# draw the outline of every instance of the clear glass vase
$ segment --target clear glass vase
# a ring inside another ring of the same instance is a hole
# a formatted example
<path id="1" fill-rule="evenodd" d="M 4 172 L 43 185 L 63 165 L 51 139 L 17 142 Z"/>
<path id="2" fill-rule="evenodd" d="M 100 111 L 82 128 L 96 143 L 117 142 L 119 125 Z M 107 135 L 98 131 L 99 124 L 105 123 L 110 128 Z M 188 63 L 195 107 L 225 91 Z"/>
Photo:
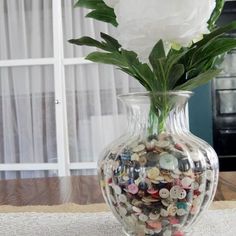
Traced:
<path id="1" fill-rule="evenodd" d="M 210 204 L 215 194 L 217 185 L 219 168 L 217 155 L 211 146 L 204 141 L 198 138 L 189 132 L 188 125 L 188 114 L 186 111 L 186 105 L 192 93 L 183 91 L 175 91 L 177 92 L 157 93 L 139 93 L 123 95 L 119 96 L 126 106 L 128 115 L 128 126 L 125 134 L 110 145 L 102 153 L 98 168 L 100 183 L 104 197 L 116 218 L 122 223 L 125 235 L 136 235 L 141 236 L 148 235 L 179 236 L 188 234 L 191 230 L 193 224 Z"/>

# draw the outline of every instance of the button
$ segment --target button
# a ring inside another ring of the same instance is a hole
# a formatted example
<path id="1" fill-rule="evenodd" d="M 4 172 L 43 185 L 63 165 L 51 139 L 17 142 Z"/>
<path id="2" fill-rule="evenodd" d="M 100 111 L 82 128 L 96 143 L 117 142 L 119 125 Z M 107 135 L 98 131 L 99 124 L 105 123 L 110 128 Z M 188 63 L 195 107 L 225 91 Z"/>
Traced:
<path id="1" fill-rule="evenodd" d="M 178 216 L 183 216 L 187 214 L 187 211 L 181 208 L 182 209 L 177 209 L 177 212 L 176 212 Z"/>
<path id="2" fill-rule="evenodd" d="M 182 189 L 178 186 L 173 186 L 170 191 L 170 197 L 174 199 L 178 199 L 180 189 Z"/>
<path id="3" fill-rule="evenodd" d="M 152 195 L 156 195 L 158 192 L 158 190 L 151 188 L 153 189 L 148 189 L 147 192 Z"/>
<path id="4" fill-rule="evenodd" d="M 167 217 L 168 215 L 168 211 L 162 208 L 160 214 L 162 217 Z"/>
<path id="5" fill-rule="evenodd" d="M 143 144 L 141 144 L 133 148 L 133 152 L 137 152 L 135 153 L 140 152 L 144 150 L 145 150 L 145 145 Z"/>
<path id="6" fill-rule="evenodd" d="M 168 206 L 167 210 L 169 215 L 171 216 L 175 216 L 178 209 L 177 208 L 175 205 L 172 204 Z"/>
<path id="7" fill-rule="evenodd" d="M 178 194 L 178 199 L 182 200 L 183 199 L 186 197 L 187 193 L 184 189 L 179 189 Z"/>
<path id="8" fill-rule="evenodd" d="M 168 189 L 164 188 L 163 188 L 159 191 L 159 195 L 160 197 L 165 199 L 169 197 L 170 193 Z"/>
<path id="9" fill-rule="evenodd" d="M 156 180 L 156 179 L 159 175 L 160 174 L 160 170 L 157 168 L 156 167 L 149 169 L 147 172 L 147 176 L 149 179 Z"/>
<path id="10" fill-rule="evenodd" d="M 138 186 L 139 190 L 141 190 L 146 191 L 148 188 L 148 184 L 145 182 L 140 182 Z"/>
<path id="11" fill-rule="evenodd" d="M 158 147 L 163 148 L 167 148 L 170 144 L 170 142 L 165 140 L 161 140 L 156 142 L 155 141 L 155 145 Z"/>
<path id="12" fill-rule="evenodd" d="M 134 206 L 133 205 L 132 210 L 137 213 L 141 213 L 143 211 L 139 208 Z"/>
<path id="13" fill-rule="evenodd" d="M 122 177 L 124 181 L 128 181 L 129 180 L 129 176 L 126 175 Z"/>
<path id="14" fill-rule="evenodd" d="M 173 225 L 178 225 L 179 224 L 179 220 L 178 219 L 174 217 L 170 217 L 169 220 L 170 224 Z"/>
<path id="15" fill-rule="evenodd" d="M 161 155 L 160 160 L 160 166 L 162 169 L 169 170 L 173 170 L 178 167 L 178 161 L 173 155 L 165 153 L 166 154 Z"/>
<path id="16" fill-rule="evenodd" d="M 150 213 L 149 216 L 150 220 L 158 220 L 160 218 L 160 214 L 158 214 Z"/>
<path id="17" fill-rule="evenodd" d="M 118 195 L 120 195 L 122 192 L 121 188 L 119 186 L 115 185 L 114 187 L 113 185 L 114 192 Z"/>
<path id="18" fill-rule="evenodd" d="M 155 229 L 161 230 L 162 228 L 162 226 L 161 222 L 157 221 L 147 221 L 147 225 L 151 227 L 151 228 L 157 230 Z"/>
<path id="19" fill-rule="evenodd" d="M 132 194 L 137 194 L 139 190 L 138 186 L 135 184 L 132 184 L 128 185 L 128 192 Z"/>
<path id="20" fill-rule="evenodd" d="M 140 214 L 139 216 L 139 220 L 143 222 L 146 222 L 148 220 L 148 216 L 147 216 L 144 214 Z"/>
<path id="21" fill-rule="evenodd" d="M 134 161 L 139 161 L 139 155 L 136 153 L 135 153 L 131 156 L 131 160 Z"/>
<path id="22" fill-rule="evenodd" d="M 172 200 L 171 198 L 166 198 L 168 199 L 162 199 L 161 202 L 163 206 L 167 207 L 174 202 Z"/>
<path id="23" fill-rule="evenodd" d="M 142 155 L 139 159 L 139 162 L 141 166 L 142 166 L 146 165 L 147 161 L 147 159 L 143 156 Z"/>
<path id="24" fill-rule="evenodd" d="M 179 160 L 179 165 L 178 166 L 180 171 L 185 172 L 187 172 L 191 167 L 189 160 L 186 158 L 184 159 Z"/>
<path id="25" fill-rule="evenodd" d="M 185 209 L 186 211 L 187 207 L 187 203 L 185 202 L 177 202 L 176 205 L 178 209 Z"/>
<path id="26" fill-rule="evenodd" d="M 192 178 L 188 177 L 184 177 L 181 181 L 181 185 L 185 188 L 191 187 L 190 186 L 194 180 Z"/>

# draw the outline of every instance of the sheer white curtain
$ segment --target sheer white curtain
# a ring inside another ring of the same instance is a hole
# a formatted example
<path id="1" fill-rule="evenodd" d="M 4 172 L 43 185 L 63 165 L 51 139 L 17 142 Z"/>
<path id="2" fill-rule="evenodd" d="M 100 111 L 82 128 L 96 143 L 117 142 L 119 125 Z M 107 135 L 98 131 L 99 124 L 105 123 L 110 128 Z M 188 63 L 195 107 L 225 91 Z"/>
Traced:
<path id="1" fill-rule="evenodd" d="M 130 91 L 137 91 L 142 89 L 137 83 L 126 75 L 111 66 L 92 64 L 86 65 L 68 66 L 65 68 L 67 96 L 68 124 L 69 132 L 70 158 L 71 162 L 86 162 L 97 161 L 100 152 L 109 142 L 120 135 L 124 130 L 126 121 L 123 108 L 117 99 L 117 94 L 126 93 Z M 108 33 L 112 33 L 113 27 L 107 24 L 95 21 L 84 17 L 88 11 L 83 9 L 74 9 L 73 6 L 74 1 L 70 0 L 62 0 L 63 15 L 64 43 L 64 51 L 65 57 L 69 58 L 85 56 L 94 49 L 86 47 L 76 47 L 67 43 L 68 39 L 80 37 L 86 35 L 99 39 L 100 37 L 100 32 Z"/>
<path id="2" fill-rule="evenodd" d="M 55 162 L 57 157 L 56 148 L 54 90 L 53 66 L 23 66 L 19 67 L 0 67 L 0 163 L 26 163 L 49 162 Z M 0 60 L 8 60 L 49 57 L 53 57 L 52 46 L 52 5 L 51 1 L 45 0 L 0 0 Z M 10 172 L 2 173 L 2 178 L 31 177 L 38 177 L 51 174 L 43 171 L 29 172 L 28 171 L 16 172 Z"/>
<path id="3" fill-rule="evenodd" d="M 54 83 L 58 79 L 53 77 L 53 65 L 43 66 L 7 67 L 0 67 L 0 163 L 22 163 L 57 162 L 56 128 L 55 124 Z M 92 162 L 97 161 L 100 150 L 109 142 L 123 131 L 125 120 L 123 108 L 116 99 L 117 94 L 143 90 L 136 82 L 112 67 L 103 65 L 91 64 L 65 65 L 69 143 L 70 162 Z M 53 57 L 53 45 L 52 0 L 0 0 L 0 60 L 6 60 Z M 92 49 L 83 47 L 74 47 L 67 42 L 69 39 L 88 35 L 98 39 L 100 31 L 107 33 L 112 31 L 112 27 L 102 23 L 96 22 L 84 17 L 86 10 L 73 8 L 74 0 L 61 0 L 62 8 L 64 48 L 65 59 L 85 56 Z M 11 172 L 1 173 L 3 178 L 28 177 L 51 175 L 54 172 Z M 72 174 L 82 174 L 91 173 L 91 171 L 73 171 Z"/>

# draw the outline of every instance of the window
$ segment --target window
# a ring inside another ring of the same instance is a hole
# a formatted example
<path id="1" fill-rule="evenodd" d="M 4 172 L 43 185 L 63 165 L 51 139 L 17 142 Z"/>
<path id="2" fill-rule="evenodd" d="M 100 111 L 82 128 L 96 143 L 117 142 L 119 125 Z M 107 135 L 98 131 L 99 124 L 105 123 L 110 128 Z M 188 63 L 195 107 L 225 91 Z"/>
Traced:
<path id="1" fill-rule="evenodd" d="M 103 147 L 122 132 L 125 120 L 125 111 L 116 98 L 117 94 L 143 89 L 136 82 L 120 72 L 109 66 L 93 64 L 84 60 L 84 56 L 92 50 L 84 47 L 76 47 L 68 43 L 67 39 L 88 35 L 98 38 L 100 31 L 107 33 L 113 30 L 111 26 L 84 18 L 86 10 L 73 8 L 74 0 L 10 0 L 0 0 L 0 164 L 1 178 L 52 176 L 56 175 L 67 176 L 71 174 L 94 173 L 99 154 Z"/>

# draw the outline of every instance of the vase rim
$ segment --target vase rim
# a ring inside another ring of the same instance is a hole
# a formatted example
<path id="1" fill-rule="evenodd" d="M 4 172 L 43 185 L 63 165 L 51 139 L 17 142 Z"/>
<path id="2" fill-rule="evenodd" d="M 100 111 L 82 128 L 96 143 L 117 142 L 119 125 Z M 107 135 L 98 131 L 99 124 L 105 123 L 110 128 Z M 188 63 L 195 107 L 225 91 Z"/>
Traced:
<path id="1" fill-rule="evenodd" d="M 160 92 L 135 92 L 123 94 L 119 94 L 118 97 L 118 98 L 123 99 L 121 98 L 136 97 L 149 97 L 150 95 L 163 96 L 170 95 L 177 96 L 190 97 L 195 93 L 191 91 L 181 90 L 169 90 L 171 91 Z"/>

